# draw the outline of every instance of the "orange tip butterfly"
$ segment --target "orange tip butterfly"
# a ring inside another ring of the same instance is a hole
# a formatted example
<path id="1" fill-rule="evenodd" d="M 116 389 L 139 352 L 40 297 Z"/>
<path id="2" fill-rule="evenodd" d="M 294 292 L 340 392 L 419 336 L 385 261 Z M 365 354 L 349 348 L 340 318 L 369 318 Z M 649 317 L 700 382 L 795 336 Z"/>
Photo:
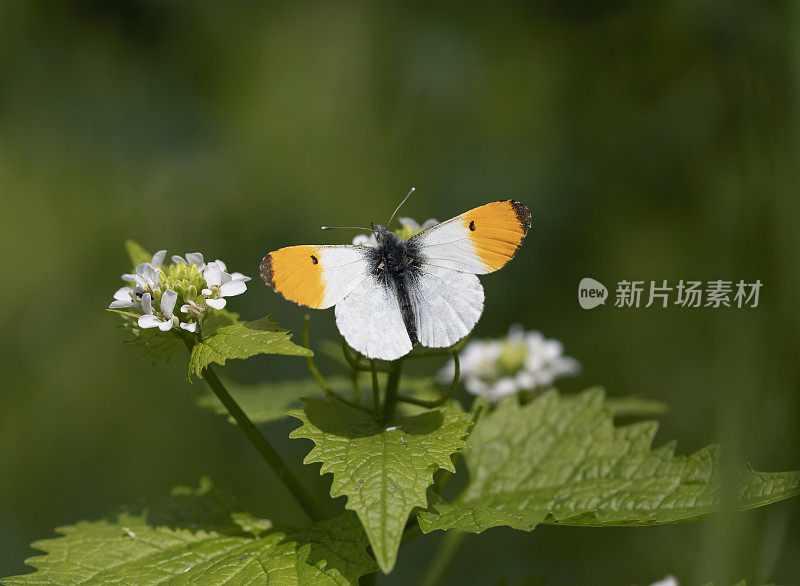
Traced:
<path id="1" fill-rule="evenodd" d="M 266 255 L 261 263 L 260 274 L 267 284 L 291 302 L 317 309 L 325 309 L 334 306 L 337 327 L 349 345 L 369 359 L 395 360 L 409 353 L 416 343 L 433 348 L 448 348 L 470 333 L 483 312 L 484 291 L 476 275 L 494 272 L 511 260 L 531 225 L 531 213 L 525 205 L 512 199 L 485 204 L 425 230 L 404 241 L 384 226 L 372 225 L 378 246 L 350 245 L 301 245 L 282 248 Z"/>

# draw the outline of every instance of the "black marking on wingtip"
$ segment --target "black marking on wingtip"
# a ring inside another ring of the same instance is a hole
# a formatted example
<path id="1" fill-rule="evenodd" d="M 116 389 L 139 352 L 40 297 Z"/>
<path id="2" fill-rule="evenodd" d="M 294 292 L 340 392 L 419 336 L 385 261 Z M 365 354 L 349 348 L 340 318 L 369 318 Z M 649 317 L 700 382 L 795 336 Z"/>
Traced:
<path id="1" fill-rule="evenodd" d="M 260 268 L 260 274 L 265 283 L 271 287 L 275 287 L 273 276 L 273 270 L 272 266 L 271 253 L 264 257 L 261 263 Z"/>
<path id="2" fill-rule="evenodd" d="M 512 207 L 524 231 L 527 232 L 531 225 L 532 216 L 528 208 L 521 202 L 514 200 L 508 200 Z"/>

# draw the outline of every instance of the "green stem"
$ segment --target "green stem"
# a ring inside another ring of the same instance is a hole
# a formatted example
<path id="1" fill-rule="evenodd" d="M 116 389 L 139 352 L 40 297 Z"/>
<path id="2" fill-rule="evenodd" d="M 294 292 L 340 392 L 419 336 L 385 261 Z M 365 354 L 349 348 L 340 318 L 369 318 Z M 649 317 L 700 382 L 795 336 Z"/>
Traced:
<path id="1" fill-rule="evenodd" d="M 355 403 L 359 405 L 361 404 L 361 394 L 359 385 L 358 380 L 359 370 L 353 370 L 351 376 L 351 380 L 353 388 L 354 398 Z"/>
<path id="2" fill-rule="evenodd" d="M 253 423 L 225 388 L 210 366 L 203 370 L 202 376 L 220 401 L 226 408 L 237 424 L 259 453 L 267 464 L 283 482 L 312 521 L 318 521 L 326 518 L 324 511 L 314 500 L 303 484 L 294 474 L 278 453 L 258 430 Z M 185 340 L 190 353 L 192 348 L 192 342 Z"/>
<path id="3" fill-rule="evenodd" d="M 445 535 L 435 555 L 429 564 L 421 582 L 419 586 L 434 586 L 439 583 L 453 559 L 465 537 L 467 533 L 457 530 L 448 530 Z"/>
<path id="4" fill-rule="evenodd" d="M 373 395 L 373 407 L 376 417 L 380 417 L 381 409 L 380 389 L 375 359 L 370 359 L 371 369 L 372 389 Z"/>
<path id="5" fill-rule="evenodd" d="M 402 372 L 402 359 L 391 362 L 391 368 L 386 385 L 386 390 L 382 417 L 382 421 L 385 425 L 392 420 L 395 414 L 399 384 Z"/>

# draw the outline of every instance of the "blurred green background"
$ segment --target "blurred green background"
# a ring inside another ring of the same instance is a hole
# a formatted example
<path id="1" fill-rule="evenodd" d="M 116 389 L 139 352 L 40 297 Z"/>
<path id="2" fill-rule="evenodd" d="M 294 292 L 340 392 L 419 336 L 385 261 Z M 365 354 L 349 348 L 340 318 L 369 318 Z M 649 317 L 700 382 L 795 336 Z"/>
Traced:
<path id="1" fill-rule="evenodd" d="M 726 461 L 774 471 L 800 468 L 800 361 L 800 188 L 800 14 L 797 3 L 756 1 L 566 1 L 470 3 L 215 3 L 78 1 L 0 3 L 0 244 L 7 264 L 0 308 L 2 375 L 0 429 L 0 575 L 22 572 L 32 539 L 50 536 L 57 525 L 100 516 L 114 505 L 161 494 L 208 474 L 256 512 L 281 521 L 300 522 L 303 515 L 236 428 L 193 406 L 202 386 L 185 384 L 182 358 L 155 368 L 133 348 L 123 346 L 116 317 L 104 311 L 128 266 L 122 243 L 127 237 L 171 254 L 197 250 L 255 278 L 262 255 L 285 244 L 346 241 L 352 233 L 320 232 L 318 226 L 383 221 L 412 184 L 418 189 L 403 214 L 444 219 L 489 200 L 512 197 L 528 203 L 535 221 L 520 255 L 507 269 L 484 279 L 488 304 L 475 336 L 500 336 L 513 321 L 560 339 L 584 365 L 583 375 L 562 385 L 567 391 L 602 383 L 614 395 L 635 393 L 669 402 L 656 443 L 676 438 L 683 454 L 715 441 L 724 443 Z M 553 584 L 645 584 L 672 572 L 686 585 L 741 579 L 800 584 L 800 499 L 693 525 L 636 529 L 540 528 L 528 535 L 500 529 L 467 538 L 448 575 L 448 584 L 486 584 L 547 572 Z M 758 309 L 579 309 L 576 283 L 586 275 L 612 288 L 621 279 L 761 279 L 764 285 Z M 249 320 L 271 312 L 288 328 L 298 329 L 304 312 L 254 280 L 247 294 L 229 304 Z M 225 368 L 226 376 L 247 380 L 301 376 L 305 365 L 296 359 L 262 357 Z M 441 538 L 433 534 L 403 549 L 395 573 L 380 584 L 414 584 Z M 329 481 L 298 462 L 309 446 L 285 439 L 288 423 L 268 427 L 265 432 L 292 455 L 303 478 L 322 493 Z M 314 339 L 335 336 L 332 311 L 314 315 Z"/>

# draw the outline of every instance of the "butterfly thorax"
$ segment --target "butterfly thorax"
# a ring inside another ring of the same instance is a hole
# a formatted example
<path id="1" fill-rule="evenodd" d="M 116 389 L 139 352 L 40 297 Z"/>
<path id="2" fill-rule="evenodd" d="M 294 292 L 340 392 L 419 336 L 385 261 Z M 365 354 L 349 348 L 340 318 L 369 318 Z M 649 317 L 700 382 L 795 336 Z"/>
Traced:
<path id="1" fill-rule="evenodd" d="M 379 245 L 370 251 L 372 271 L 372 275 L 391 291 L 397 298 L 406 328 L 413 345 L 417 342 L 417 331 L 413 308 L 412 293 L 420 274 L 423 257 L 417 243 L 413 240 L 403 240 L 383 226 L 377 225 L 374 230 Z"/>

